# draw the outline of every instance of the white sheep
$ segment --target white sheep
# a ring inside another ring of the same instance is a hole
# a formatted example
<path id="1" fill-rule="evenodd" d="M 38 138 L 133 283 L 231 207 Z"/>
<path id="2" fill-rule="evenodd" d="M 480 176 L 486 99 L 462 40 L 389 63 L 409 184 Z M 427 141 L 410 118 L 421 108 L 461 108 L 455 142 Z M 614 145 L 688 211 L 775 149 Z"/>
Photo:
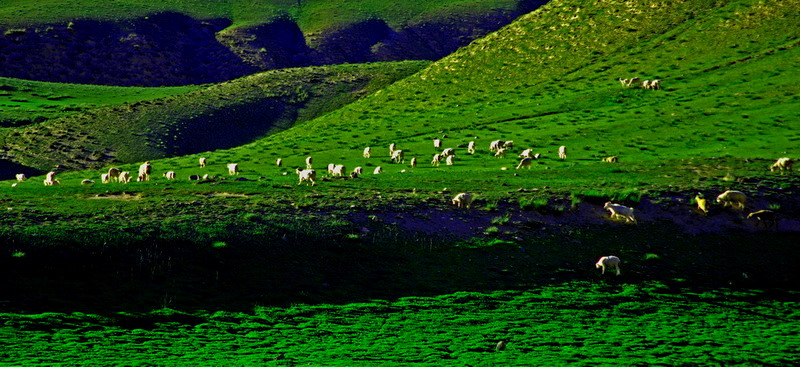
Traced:
<path id="1" fill-rule="evenodd" d="M 634 209 L 629 207 L 618 204 L 607 202 L 604 206 L 604 210 L 610 211 L 611 219 L 616 219 L 623 218 L 627 222 L 636 222 L 634 215 Z"/>
<path id="2" fill-rule="evenodd" d="M 238 164 L 234 163 L 231 163 L 226 165 L 227 169 L 228 168 L 229 175 L 239 175 Z"/>
<path id="3" fill-rule="evenodd" d="M 532 159 L 529 157 L 524 157 L 526 158 L 522 158 L 520 162 L 517 166 L 516 169 L 518 170 L 524 167 L 529 169 L 530 171 L 532 163 Z"/>
<path id="4" fill-rule="evenodd" d="M 794 163 L 794 162 L 791 158 L 787 157 L 783 157 L 778 159 L 777 160 L 777 161 L 770 166 L 770 172 L 774 172 L 777 168 L 782 174 L 784 170 L 791 171 L 792 171 L 792 167 Z"/>
<path id="5" fill-rule="evenodd" d="M 396 145 L 395 143 L 391 143 L 389 146 L 389 153 L 390 157 L 391 157 L 396 149 Z"/>
<path id="6" fill-rule="evenodd" d="M 176 173 L 173 171 L 168 171 L 163 174 L 166 178 L 168 180 L 174 180 L 176 177 Z"/>
<path id="7" fill-rule="evenodd" d="M 618 161 L 618 157 L 616 156 L 609 156 L 611 157 L 606 157 L 602 159 L 603 162 L 612 163 L 617 163 Z"/>
<path id="8" fill-rule="evenodd" d="M 55 179 L 55 172 L 51 171 L 46 174 L 46 178 L 43 182 L 45 186 L 51 186 L 60 184 L 60 182 L 59 181 Z"/>
<path id="9" fill-rule="evenodd" d="M 21 182 L 25 181 L 27 178 L 27 176 L 23 173 L 18 173 L 20 174 L 16 174 L 16 181 Z"/>
<path id="10" fill-rule="evenodd" d="M 469 209 L 473 200 L 473 196 L 471 194 L 467 193 L 458 193 L 452 200 L 452 204 L 457 206 L 457 208 L 465 208 Z"/>
<path id="11" fill-rule="evenodd" d="M 373 174 L 376 175 L 381 174 L 383 171 L 381 166 L 378 166 L 374 169 Z"/>
<path id="12" fill-rule="evenodd" d="M 736 209 L 744 209 L 746 200 L 747 198 L 745 194 L 739 191 L 733 190 L 728 190 L 719 195 L 716 200 L 717 203 L 722 203 L 723 207 L 730 206 Z"/>
<path id="13" fill-rule="evenodd" d="M 445 161 L 447 166 L 451 166 L 454 165 L 454 155 L 448 155 L 447 157 L 446 155 Z"/>
<path id="14" fill-rule="evenodd" d="M 642 83 L 642 88 L 645 89 L 650 89 L 650 81 L 648 80 L 644 80 Z"/>
<path id="15" fill-rule="evenodd" d="M 363 168 L 360 166 L 354 168 L 353 173 L 357 175 L 362 175 L 363 173 Z"/>
<path id="16" fill-rule="evenodd" d="M 364 158 L 370 158 L 371 156 L 371 147 L 367 146 L 369 147 L 365 147 L 362 154 Z"/>
<path id="17" fill-rule="evenodd" d="M 328 174 L 333 174 L 333 171 L 336 166 L 334 163 L 328 163 L 326 171 L 327 169 Z"/>
<path id="18" fill-rule="evenodd" d="M 402 150 L 396 150 L 392 153 L 391 160 L 394 163 L 403 163 L 404 161 L 404 151 Z"/>
<path id="19" fill-rule="evenodd" d="M 152 170 L 152 167 L 149 161 L 148 161 L 139 166 L 139 181 L 149 181 Z"/>
<path id="20" fill-rule="evenodd" d="M 518 157 L 525 158 L 532 158 L 533 156 L 533 154 L 532 149 L 524 149 L 518 156 Z"/>
<path id="21" fill-rule="evenodd" d="M 505 155 L 508 151 L 508 149 L 506 148 L 499 148 L 501 149 L 497 150 L 494 156 L 497 157 L 501 158 L 505 156 Z"/>
<path id="22" fill-rule="evenodd" d="M 305 159 L 306 169 L 310 170 L 311 169 L 313 168 L 313 158 L 310 156 Z"/>
<path id="23" fill-rule="evenodd" d="M 85 185 L 90 184 L 94 184 L 95 182 L 95 181 L 87 179 L 85 179 L 81 181 L 80 184 Z"/>
<path id="24" fill-rule="evenodd" d="M 299 180 L 298 185 L 299 185 L 306 181 L 310 182 L 311 186 L 314 186 L 316 181 L 316 171 L 312 169 L 309 169 L 301 170 L 298 168 L 296 169 L 296 173 L 299 177 Z"/>
<path id="25" fill-rule="evenodd" d="M 107 173 L 103 173 L 102 175 L 101 173 L 101 182 L 104 184 L 106 184 L 110 182 L 109 175 Z"/>
<path id="26" fill-rule="evenodd" d="M 495 140 L 490 143 L 490 151 L 494 152 L 502 148 L 504 143 L 502 140 Z"/>
<path id="27" fill-rule="evenodd" d="M 617 80 L 621 83 L 622 87 L 628 87 L 629 85 L 629 79 L 626 79 L 620 78 Z"/>
<path id="28" fill-rule="evenodd" d="M 417 164 L 417 160 L 416 157 L 413 157 L 410 162 L 410 166 L 411 168 L 415 168 Z"/>
<path id="29" fill-rule="evenodd" d="M 469 154 L 474 154 L 475 152 L 475 143 L 474 141 L 470 141 L 467 146 L 468 155 Z"/>
<path id="30" fill-rule="evenodd" d="M 619 265 L 622 261 L 616 256 L 604 256 L 599 259 L 596 264 L 596 268 L 602 268 L 601 274 L 605 274 L 606 267 L 614 268 L 616 271 L 616 275 L 619 276 L 620 274 L 620 269 Z"/>
<path id="31" fill-rule="evenodd" d="M 123 183 L 128 183 L 130 182 L 132 178 L 130 172 L 128 171 L 121 171 L 118 176 L 118 182 Z"/>
<path id="32" fill-rule="evenodd" d="M 117 168 L 112 167 L 111 169 L 110 167 L 107 173 L 109 181 L 114 182 L 112 181 L 120 182 L 119 175 L 120 177 L 121 171 L 121 170 Z"/>
<path id="33" fill-rule="evenodd" d="M 455 151 L 454 148 L 445 148 L 440 155 L 443 157 L 447 157 L 450 156 L 455 155 Z"/>
<path id="34" fill-rule="evenodd" d="M 559 157 L 561 160 L 565 160 L 566 158 L 566 147 L 564 146 L 560 146 L 558 149 L 558 153 Z"/>
<path id="35" fill-rule="evenodd" d="M 661 89 L 660 80 L 656 80 L 658 79 L 654 80 L 651 80 L 649 84 L 649 89 L 653 90 L 657 90 Z"/>
<path id="36" fill-rule="evenodd" d="M 440 164 L 441 159 L 441 155 L 439 154 L 434 154 L 431 163 L 431 165 L 435 166 L 439 166 Z"/>
<path id="37" fill-rule="evenodd" d="M 282 158 L 278 158 L 276 161 L 276 166 L 278 167 L 282 167 Z"/>
<path id="38" fill-rule="evenodd" d="M 200 157 L 199 160 L 199 164 L 201 168 L 205 168 L 207 163 L 207 158 L 205 157 Z"/>
<path id="39" fill-rule="evenodd" d="M 502 147 L 507 149 L 509 150 L 513 149 L 513 146 L 514 142 L 512 141 L 505 141 Z"/>
<path id="40" fill-rule="evenodd" d="M 342 177 L 346 175 L 346 169 L 344 165 L 335 165 L 331 173 L 333 177 Z"/>
<path id="41" fill-rule="evenodd" d="M 433 142 L 434 148 L 438 149 L 442 147 L 441 146 L 442 140 L 437 137 L 438 138 L 434 138 Z"/>

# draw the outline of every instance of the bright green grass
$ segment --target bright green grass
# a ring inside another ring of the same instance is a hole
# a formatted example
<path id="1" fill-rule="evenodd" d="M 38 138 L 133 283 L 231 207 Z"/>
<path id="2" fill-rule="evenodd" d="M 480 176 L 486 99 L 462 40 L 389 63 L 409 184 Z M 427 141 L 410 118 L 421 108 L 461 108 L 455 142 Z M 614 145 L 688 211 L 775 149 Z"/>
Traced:
<path id="1" fill-rule="evenodd" d="M 370 0 L 270 0 L 266 1 L 242 0 L 209 1 L 203 0 L 174 0 L 153 2 L 144 0 L 98 1 L 45 0 L 41 1 L 9 0 L 0 9 L 0 24 L 19 27 L 31 24 L 64 23 L 77 19 L 118 20 L 140 17 L 155 13 L 168 11 L 179 12 L 199 19 L 224 18 L 232 20 L 234 27 L 262 24 L 278 16 L 288 15 L 297 20 L 304 33 L 311 34 L 372 18 L 384 19 L 390 26 L 397 26 L 433 14 L 439 15 L 477 13 L 494 9 L 513 9 L 518 1 L 512 0 L 500 0 L 478 1 L 472 0 L 414 1 L 407 0 L 390 2 Z"/>
<path id="2" fill-rule="evenodd" d="M 77 363 L 82 364 L 147 364 L 156 361 L 161 365 L 207 364 L 332 365 L 568 365 L 791 365 L 799 363 L 800 341 L 797 331 L 800 321 L 796 303 L 774 299 L 757 290 L 710 290 L 672 289 L 659 282 L 611 285 L 602 283 L 574 282 L 519 291 L 461 292 L 433 297 L 408 297 L 393 301 L 375 301 L 338 305 L 296 305 L 288 308 L 256 307 L 248 313 L 217 311 L 188 315 L 168 308 L 143 315 L 120 314 L 102 316 L 82 313 L 0 314 L 0 338 L 3 342 L 2 360 L 25 364 Z M 133 318 L 150 327 L 137 328 L 135 323 L 119 321 Z M 499 340 L 506 342 L 506 350 L 494 351 Z"/>
<path id="3" fill-rule="evenodd" d="M 0 77 L 0 125 L 11 126 L 61 117 L 97 107 L 102 107 L 155 99 L 189 92 L 201 88 L 201 86 L 167 87 L 154 88 L 102 86 L 43 82 Z"/>

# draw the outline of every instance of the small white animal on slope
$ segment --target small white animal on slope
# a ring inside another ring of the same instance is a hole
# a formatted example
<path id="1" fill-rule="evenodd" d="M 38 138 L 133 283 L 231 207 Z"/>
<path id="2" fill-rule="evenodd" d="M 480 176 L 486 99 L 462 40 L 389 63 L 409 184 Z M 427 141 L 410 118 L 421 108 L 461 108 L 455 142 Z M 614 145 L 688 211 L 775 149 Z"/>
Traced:
<path id="1" fill-rule="evenodd" d="M 391 143 L 389 146 L 389 153 L 390 157 L 391 157 L 396 149 L 396 145 L 395 143 Z"/>
<path id="2" fill-rule="evenodd" d="M 306 169 L 312 169 L 313 162 L 313 158 L 309 156 L 305 160 L 306 165 Z"/>
<path id="3" fill-rule="evenodd" d="M 473 200 L 473 198 L 471 194 L 467 193 L 458 193 L 452 200 L 452 204 L 457 206 L 459 208 L 465 208 L 469 209 Z"/>
<path id="4" fill-rule="evenodd" d="M 448 155 L 445 160 L 447 166 L 451 166 L 454 165 L 454 155 Z"/>
<path id="5" fill-rule="evenodd" d="M 506 148 L 502 148 L 498 150 L 497 150 L 494 156 L 497 157 L 503 158 L 508 151 L 508 149 Z"/>
<path id="6" fill-rule="evenodd" d="M 22 182 L 26 180 L 27 178 L 27 176 L 23 173 L 19 173 L 21 174 L 16 174 L 16 179 L 18 182 Z"/>
<path id="7" fill-rule="evenodd" d="M 51 171 L 46 174 L 46 178 L 43 182 L 45 186 L 51 186 L 60 184 L 60 182 L 54 178 L 56 173 Z"/>
<path id="8" fill-rule="evenodd" d="M 601 274 L 605 274 L 606 267 L 614 268 L 616 271 L 616 276 L 620 275 L 620 270 L 619 265 L 621 261 L 618 257 L 614 256 L 602 256 L 596 264 L 596 268 L 602 268 Z"/>
<path id="9" fill-rule="evenodd" d="M 296 174 L 298 174 L 299 178 L 299 180 L 298 185 L 302 184 L 302 182 L 306 181 L 311 183 L 311 187 L 315 185 L 316 177 L 316 171 L 312 169 L 310 169 L 300 170 L 298 167 L 296 170 Z"/>
<path id="10" fill-rule="evenodd" d="M 282 159 L 280 158 L 279 157 L 276 161 L 276 166 L 278 167 L 282 167 Z"/>
<path id="11" fill-rule="evenodd" d="M 110 176 L 106 173 L 102 173 L 104 174 L 101 174 L 101 182 L 104 184 L 106 184 L 110 182 L 109 177 Z"/>
<path id="12" fill-rule="evenodd" d="M 165 176 L 167 180 L 174 180 L 176 177 L 176 173 L 173 171 L 167 171 L 169 172 L 164 173 L 164 177 Z"/>
<path id="13" fill-rule="evenodd" d="M 227 164 L 229 175 L 236 175 L 239 173 L 238 168 L 238 164 L 234 163 L 229 163 L 231 164 Z"/>
<path id="14" fill-rule="evenodd" d="M 371 146 L 370 148 L 369 146 L 365 148 L 363 152 L 363 157 L 366 158 L 370 158 L 371 156 Z"/>
<path id="15" fill-rule="evenodd" d="M 346 175 L 345 170 L 346 172 L 346 169 L 344 165 L 335 165 L 331 173 L 333 177 L 342 177 Z"/>
<path id="16" fill-rule="evenodd" d="M 604 209 L 610 211 L 612 219 L 624 218 L 626 222 L 635 222 L 636 220 L 634 216 L 634 209 L 629 207 L 618 204 L 608 202 L 604 204 Z"/>
<path id="17" fill-rule="evenodd" d="M 121 170 L 117 168 L 111 167 L 108 171 L 108 177 L 109 181 L 113 181 L 120 182 L 120 178 L 119 177 L 121 173 Z"/>
<path id="18" fill-rule="evenodd" d="M 520 162 L 516 168 L 518 170 L 524 167 L 530 169 L 531 169 L 531 167 L 532 159 L 528 157 L 524 157 L 526 158 L 522 158 Z"/>
<path id="19" fill-rule="evenodd" d="M 199 164 L 201 168 L 207 167 L 206 166 L 207 162 L 207 158 L 203 157 L 202 157 L 200 158 L 199 159 Z"/>
<path id="20" fill-rule="evenodd" d="M 558 150 L 559 159 L 564 160 L 566 159 L 566 147 L 564 146 L 560 146 Z"/>
<path id="21" fill-rule="evenodd" d="M 434 138 L 433 142 L 434 148 L 438 149 L 441 148 L 441 140 L 437 137 L 438 138 Z"/>
<path id="22" fill-rule="evenodd" d="M 469 154 L 474 154 L 475 152 L 475 143 L 474 141 L 470 141 L 467 146 L 468 155 Z"/>
<path id="23" fill-rule="evenodd" d="M 130 182 L 132 178 L 129 171 L 122 171 L 121 173 L 120 171 L 118 178 L 118 182 L 123 183 L 128 183 Z"/>
<path id="24" fill-rule="evenodd" d="M 455 151 L 454 148 L 447 148 L 442 151 L 441 156 L 445 157 L 455 155 Z"/>
<path id="25" fill-rule="evenodd" d="M 410 162 L 410 166 L 411 168 L 415 168 L 417 164 L 417 160 L 416 157 L 413 157 Z"/>
<path id="26" fill-rule="evenodd" d="M 394 163 L 403 163 L 404 161 L 404 154 L 403 150 L 396 150 L 392 153 L 391 160 Z"/>
<path id="27" fill-rule="evenodd" d="M 382 168 L 381 166 L 377 166 L 374 170 L 373 173 L 374 175 L 381 174 L 382 172 Z"/>
<path id="28" fill-rule="evenodd" d="M 495 140 L 490 143 L 490 151 L 494 152 L 502 148 L 504 144 L 504 141 L 500 140 Z"/>
<path id="29" fill-rule="evenodd" d="M 152 170 L 152 167 L 149 161 L 148 161 L 139 166 L 139 175 L 140 181 L 149 181 Z"/>
<path id="30" fill-rule="evenodd" d="M 362 175 L 363 173 L 363 169 L 360 165 L 353 170 L 353 172 L 357 175 Z"/>
<path id="31" fill-rule="evenodd" d="M 792 171 L 792 167 L 794 163 L 794 162 L 791 158 L 785 157 L 783 157 L 778 159 L 775 163 L 770 166 L 770 171 L 774 172 L 777 168 L 781 173 L 785 170 Z"/>
<path id="32" fill-rule="evenodd" d="M 739 191 L 732 190 L 728 190 L 721 194 L 717 197 L 716 202 L 723 204 L 723 207 L 730 206 L 736 209 L 744 209 L 745 203 L 747 198 L 745 194 Z"/>
<path id="33" fill-rule="evenodd" d="M 434 154 L 433 159 L 432 157 L 431 165 L 436 166 L 440 166 L 441 156 L 440 154 Z"/>

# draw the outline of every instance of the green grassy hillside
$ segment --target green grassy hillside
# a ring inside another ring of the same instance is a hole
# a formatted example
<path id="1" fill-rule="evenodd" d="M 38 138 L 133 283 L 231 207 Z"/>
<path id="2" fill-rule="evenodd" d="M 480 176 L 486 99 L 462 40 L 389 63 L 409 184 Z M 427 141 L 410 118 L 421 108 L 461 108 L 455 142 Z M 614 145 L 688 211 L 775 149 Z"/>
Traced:
<path id="1" fill-rule="evenodd" d="M 113 162 L 132 162 L 236 146 L 334 110 L 411 74 L 426 66 L 427 62 L 399 62 L 292 69 L 267 72 L 201 88 L 134 88 L 122 90 L 113 100 L 120 103 L 21 128 L 0 130 L 0 138 L 3 142 L 2 155 L 4 159 L 45 171 L 56 165 L 71 169 L 103 166 Z M 161 95 L 180 90 L 186 93 L 151 100 L 133 102 L 125 101 L 125 93 L 135 94 L 137 90 L 160 91 Z"/>
<path id="2" fill-rule="evenodd" d="M 118 105 L 124 103 L 132 103 L 185 93 L 198 89 L 198 86 L 151 88 L 99 86 L 42 82 L 0 77 L 0 127 L 12 127 L 19 126 L 74 114 L 79 111 L 83 111 L 99 107 Z"/>
<path id="3" fill-rule="evenodd" d="M 393 142 L 406 152 L 406 159 L 416 156 L 425 164 L 414 172 L 430 174 L 398 176 L 399 167 L 387 168 L 393 184 L 409 188 L 421 186 L 458 188 L 473 180 L 478 188 L 487 177 L 507 179 L 513 185 L 592 187 L 605 184 L 623 187 L 638 187 L 700 184 L 704 181 L 730 186 L 723 176 L 763 176 L 769 161 L 781 156 L 793 156 L 800 137 L 800 85 L 797 71 L 800 64 L 800 30 L 796 26 L 799 1 L 690 1 L 588 2 L 554 1 L 499 31 L 464 48 L 415 75 L 362 100 L 304 125 L 237 149 L 216 154 L 265 173 L 262 165 L 278 155 L 298 167 L 306 155 L 313 155 L 323 166 L 331 161 L 349 166 L 389 166 L 387 146 Z M 546 157 L 520 178 L 499 169 L 516 165 L 517 159 L 489 157 L 488 146 L 493 139 L 515 140 L 515 153 L 530 147 Z M 445 134 L 444 147 L 460 147 L 475 139 L 481 152 L 472 157 L 459 148 L 456 167 L 430 168 L 431 138 Z M 622 88 L 617 78 L 661 79 L 663 90 Z M 553 159 L 560 144 L 570 149 L 566 163 Z M 376 146 L 376 158 L 368 160 L 360 158 L 364 146 Z M 603 164 L 601 157 L 619 155 L 620 164 Z M 175 158 L 166 165 L 188 165 Z"/>

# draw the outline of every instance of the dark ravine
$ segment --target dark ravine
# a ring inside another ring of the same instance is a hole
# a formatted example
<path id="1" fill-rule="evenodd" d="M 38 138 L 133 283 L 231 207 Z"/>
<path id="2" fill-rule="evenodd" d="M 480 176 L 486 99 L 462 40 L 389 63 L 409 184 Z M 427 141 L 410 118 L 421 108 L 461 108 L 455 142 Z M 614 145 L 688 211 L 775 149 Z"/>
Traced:
<path id="1" fill-rule="evenodd" d="M 88 20 L 77 20 L 68 24 L 56 24 L 17 29 L 0 26 L 0 76 L 44 81 L 127 86 L 159 86 L 214 83 L 261 71 L 281 68 L 378 61 L 423 60 L 437 60 L 477 39 L 510 23 L 516 18 L 541 6 L 545 0 L 522 1 L 515 10 L 496 10 L 474 15 L 449 16 L 419 20 L 394 30 L 381 19 L 372 19 L 331 30 L 315 37 L 313 49 L 299 27 L 293 20 L 284 18 L 249 28 L 226 29 L 231 21 L 224 19 L 199 21 L 179 13 L 162 13 L 139 19 L 112 23 Z"/>

